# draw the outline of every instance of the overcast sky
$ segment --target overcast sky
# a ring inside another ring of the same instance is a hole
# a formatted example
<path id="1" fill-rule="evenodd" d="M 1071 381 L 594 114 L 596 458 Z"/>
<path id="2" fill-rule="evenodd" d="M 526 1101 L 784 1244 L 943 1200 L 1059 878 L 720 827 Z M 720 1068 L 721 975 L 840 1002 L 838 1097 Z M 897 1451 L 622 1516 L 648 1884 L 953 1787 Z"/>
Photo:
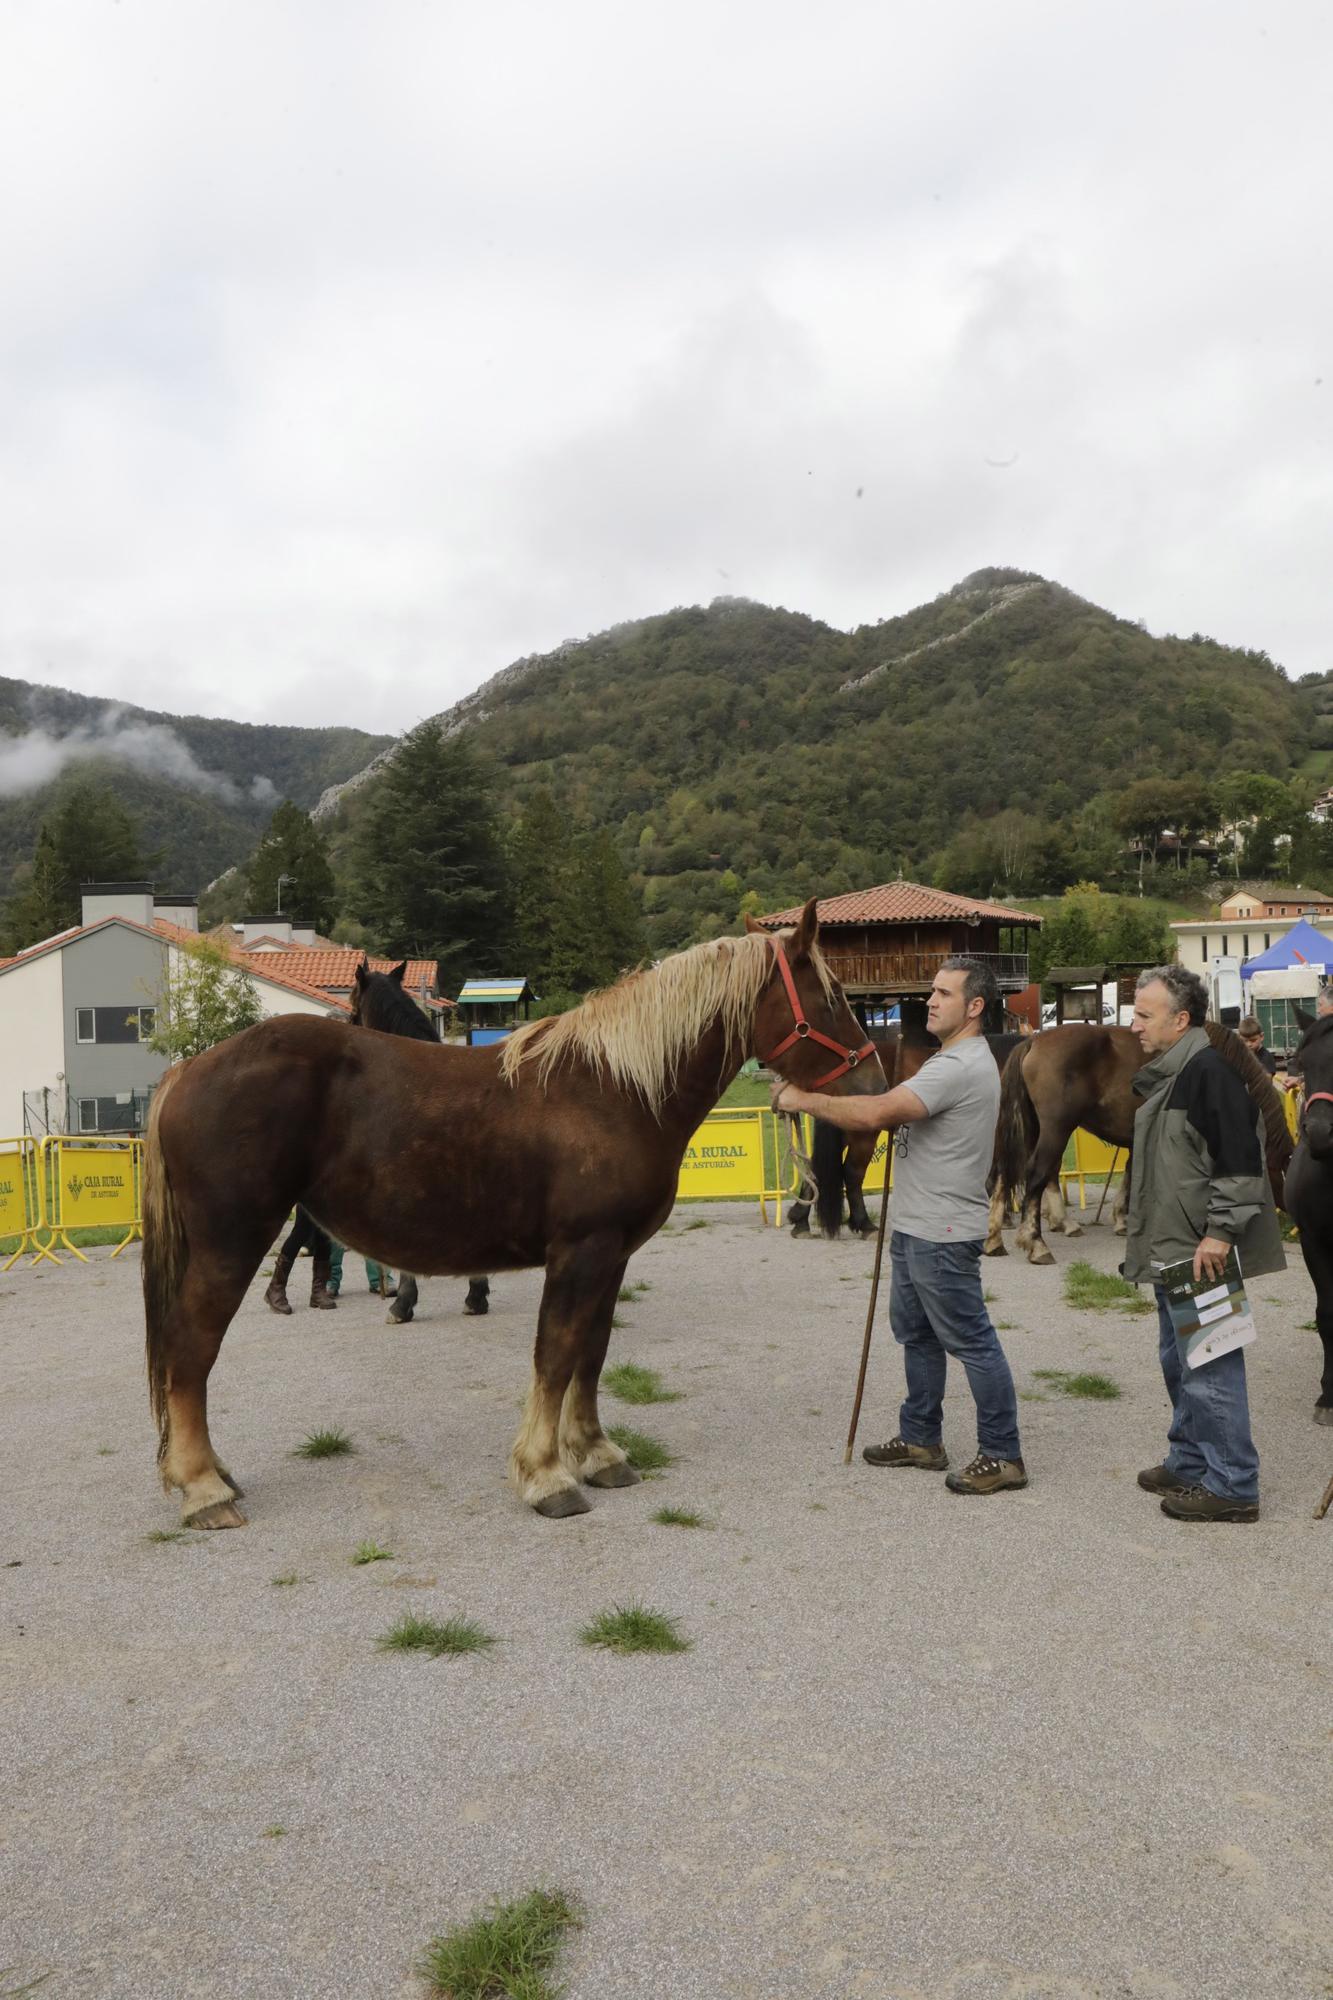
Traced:
<path id="1" fill-rule="evenodd" d="M 986 563 L 1032 568 L 1149 627 L 1265 648 L 1293 674 L 1333 666 L 1333 276 L 1330 271 L 1332 10 L 1325 4 L 936 0 L 934 5 L 470 0 L 0 0 L 0 672 L 180 711 L 397 730 L 457 699 L 514 657 L 675 605 L 738 593 L 850 625 L 903 612 Z"/>

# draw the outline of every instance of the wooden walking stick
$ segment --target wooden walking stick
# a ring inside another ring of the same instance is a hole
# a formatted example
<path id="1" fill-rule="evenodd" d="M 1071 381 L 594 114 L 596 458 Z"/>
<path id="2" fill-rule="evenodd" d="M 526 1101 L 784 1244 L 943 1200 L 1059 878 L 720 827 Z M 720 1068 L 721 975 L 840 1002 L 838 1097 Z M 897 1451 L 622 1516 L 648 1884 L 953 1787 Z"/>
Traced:
<path id="1" fill-rule="evenodd" d="M 881 1271 L 889 1197 L 889 1163 L 891 1156 L 893 1133 L 886 1132 L 886 1149 L 885 1170 L 877 1235 L 876 1253 L 856 1392 L 844 1457 L 844 1465 L 851 1464 L 866 1379 Z"/>
<path id="2" fill-rule="evenodd" d="M 1333 1479 L 1330 1479 L 1319 1504 L 1316 1508 L 1314 1514 L 1314 1519 L 1321 1519 L 1326 1516 L 1333 1501 Z"/>
<path id="3" fill-rule="evenodd" d="M 1101 1198 L 1093 1225 L 1099 1227 L 1107 1193 L 1116 1169 L 1120 1148 L 1116 1147 L 1113 1152 L 1111 1165 L 1105 1177 Z"/>

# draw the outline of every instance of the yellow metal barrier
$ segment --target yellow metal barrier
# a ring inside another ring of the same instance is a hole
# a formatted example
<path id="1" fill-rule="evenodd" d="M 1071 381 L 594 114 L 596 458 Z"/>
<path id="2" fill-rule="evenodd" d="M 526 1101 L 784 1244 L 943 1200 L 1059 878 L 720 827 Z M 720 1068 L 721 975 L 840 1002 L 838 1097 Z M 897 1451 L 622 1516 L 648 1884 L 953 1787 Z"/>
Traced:
<path id="1" fill-rule="evenodd" d="M 764 1220 L 768 1222 L 768 1201 L 775 1202 L 777 1226 L 781 1226 L 781 1200 L 795 1190 L 794 1169 L 783 1170 L 775 1114 L 760 1107 L 715 1110 L 708 1114 L 686 1148 L 678 1180 L 677 1199 L 684 1201 L 744 1197 L 758 1200 Z"/>
<path id="2" fill-rule="evenodd" d="M 47 1257 L 57 1263 L 48 1246 L 41 1245 L 38 1233 L 45 1225 L 44 1191 L 38 1142 L 28 1137 L 0 1140 L 0 1238 L 18 1237 L 17 1246 L 1 1268 L 8 1270 L 28 1251 L 34 1251 L 33 1263 Z"/>
<path id="3" fill-rule="evenodd" d="M 111 1254 L 115 1258 L 142 1234 L 141 1197 L 142 1140 L 132 1139 L 97 1142 L 90 1139 L 59 1136 L 44 1141 L 41 1180 L 46 1209 L 44 1224 L 52 1233 L 43 1253 L 52 1256 L 56 1243 L 81 1261 L 89 1261 L 68 1236 L 71 1229 L 98 1227 L 123 1228 L 126 1232 Z"/>

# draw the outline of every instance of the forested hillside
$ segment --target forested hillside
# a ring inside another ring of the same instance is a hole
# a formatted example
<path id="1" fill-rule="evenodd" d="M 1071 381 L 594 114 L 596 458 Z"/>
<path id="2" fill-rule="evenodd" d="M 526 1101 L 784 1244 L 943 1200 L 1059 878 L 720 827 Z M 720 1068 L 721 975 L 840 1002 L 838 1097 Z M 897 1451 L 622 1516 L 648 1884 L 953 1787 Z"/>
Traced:
<path id="1" fill-rule="evenodd" d="M 1148 844 L 1155 847 L 1164 800 L 1145 779 L 1166 780 L 1165 809 L 1193 815 L 1196 833 L 1227 816 L 1286 807 L 1243 792 L 1232 802 L 1214 782 L 1229 774 L 1289 781 L 1299 760 L 1333 745 L 1326 680 L 1294 686 L 1265 655 L 1231 649 L 1203 636 L 1159 639 L 1037 576 L 991 569 L 905 616 L 846 634 L 800 614 L 729 598 L 635 622 L 510 667 L 441 718 L 495 762 L 503 808 L 515 812 L 541 786 L 584 823 L 609 830 L 642 895 L 653 947 L 662 950 L 732 925 L 741 902 L 769 907 L 902 874 L 1030 895 L 1085 878 L 1114 884 L 1132 836 L 1123 804 L 1138 783 Z M 359 799 L 349 794 L 340 816 L 355 819 Z"/>
<path id="2" fill-rule="evenodd" d="M 161 883 L 196 890 L 250 853 L 279 801 L 286 796 L 309 808 L 325 788 L 352 776 L 392 739 L 354 729 L 263 726 L 192 716 L 176 716 L 17 680 L 0 678 L 0 899 L 32 856 L 38 829 L 71 795 L 92 781 L 110 784 L 136 824 L 143 853 L 157 856 L 154 869 Z"/>

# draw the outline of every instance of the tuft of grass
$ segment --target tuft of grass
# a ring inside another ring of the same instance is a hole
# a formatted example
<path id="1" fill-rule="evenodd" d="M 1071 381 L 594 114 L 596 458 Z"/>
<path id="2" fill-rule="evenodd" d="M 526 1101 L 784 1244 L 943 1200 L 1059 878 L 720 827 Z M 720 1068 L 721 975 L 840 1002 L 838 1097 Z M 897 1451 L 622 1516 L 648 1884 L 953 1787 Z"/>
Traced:
<path id="1" fill-rule="evenodd" d="M 1064 1291 L 1067 1304 L 1077 1309 L 1119 1309 L 1132 1314 L 1145 1314 L 1155 1310 L 1154 1302 L 1143 1297 L 1135 1286 L 1116 1274 L 1100 1272 L 1084 1259 L 1069 1265 L 1064 1275 Z"/>
<path id="2" fill-rule="evenodd" d="M 1317 1319 L 1305 1322 L 1299 1323 L 1298 1330 L 1307 1331 L 1318 1331 L 1318 1326 Z"/>
<path id="3" fill-rule="evenodd" d="M 983 1289 L 983 1302 L 988 1304 L 997 1302 L 997 1295 L 989 1289 Z"/>
<path id="4" fill-rule="evenodd" d="M 276 1839 L 285 1837 L 287 1830 L 283 1825 L 273 1825 L 264 1829 L 263 1837 L 267 1839 Z"/>
<path id="5" fill-rule="evenodd" d="M 498 1641 L 474 1620 L 459 1617 L 437 1622 L 409 1611 L 403 1613 L 395 1625 L 376 1642 L 379 1650 L 403 1652 L 424 1651 L 433 1658 L 467 1654 L 485 1650 Z"/>
<path id="6" fill-rule="evenodd" d="M 607 1434 L 625 1453 L 629 1463 L 638 1472 L 651 1472 L 665 1470 L 676 1463 L 675 1456 L 659 1440 L 628 1426 L 618 1425 L 607 1427 Z"/>
<path id="7" fill-rule="evenodd" d="M 311 1459 L 322 1459 L 355 1454 L 357 1449 L 351 1438 L 339 1427 L 309 1432 L 300 1445 L 294 1448 L 293 1455 Z"/>
<path id="8" fill-rule="evenodd" d="M 705 1517 L 697 1513 L 676 1506 L 663 1506 L 651 1518 L 654 1523 L 661 1525 L 669 1525 L 687 1528 L 707 1528 L 712 1525 Z"/>
<path id="9" fill-rule="evenodd" d="M 611 1320 L 611 1326 L 612 1330 L 617 1330 L 622 1329 L 627 1325 L 627 1321 L 618 1313 L 613 1312 Z"/>
<path id="10" fill-rule="evenodd" d="M 97 1455 L 108 1456 L 115 1455 L 115 1448 L 103 1446 L 97 1448 Z"/>
<path id="11" fill-rule="evenodd" d="M 271 1580 L 272 1587 L 287 1587 L 296 1585 L 300 1579 L 295 1571 L 291 1571 L 274 1576 Z"/>
<path id="12" fill-rule="evenodd" d="M 709 1226 L 707 1219 L 703 1218 L 694 1218 L 684 1223 L 682 1233 L 704 1229 Z"/>
<path id="13" fill-rule="evenodd" d="M 381 1561 L 394 1559 L 394 1552 L 371 1540 L 361 1542 L 354 1551 L 351 1558 L 353 1565 L 365 1565 Z"/>
<path id="14" fill-rule="evenodd" d="M 556 1891 L 539 1889 L 508 1903 L 495 1902 L 468 1922 L 433 1939 L 421 1959 L 419 1969 L 440 2000 L 556 2000 L 558 1990 L 549 1981 L 567 1932 L 580 1926 L 583 1918 L 576 1902 Z"/>
<path id="15" fill-rule="evenodd" d="M 144 1539 L 148 1544 L 160 1544 L 173 1543 L 192 1539 L 184 1529 L 165 1530 L 161 1529 L 155 1529 L 147 1534 Z"/>
<path id="16" fill-rule="evenodd" d="M 1084 1372 L 1073 1373 L 1052 1369 L 1034 1370 L 1034 1378 L 1048 1383 L 1061 1394 L 1089 1400 L 1117 1400 L 1122 1394 L 1120 1387 L 1109 1377 L 1098 1373 Z"/>
<path id="17" fill-rule="evenodd" d="M 681 1392 L 671 1391 L 666 1388 L 660 1375 L 652 1369 L 629 1361 L 605 1370 L 601 1378 L 601 1385 L 621 1401 L 635 1405 L 648 1405 L 681 1400 Z"/>
<path id="18" fill-rule="evenodd" d="M 689 1650 L 692 1643 L 681 1635 L 677 1619 L 634 1603 L 602 1611 L 581 1629 L 579 1636 L 584 1644 L 626 1654 L 645 1652 L 676 1654 Z"/>

